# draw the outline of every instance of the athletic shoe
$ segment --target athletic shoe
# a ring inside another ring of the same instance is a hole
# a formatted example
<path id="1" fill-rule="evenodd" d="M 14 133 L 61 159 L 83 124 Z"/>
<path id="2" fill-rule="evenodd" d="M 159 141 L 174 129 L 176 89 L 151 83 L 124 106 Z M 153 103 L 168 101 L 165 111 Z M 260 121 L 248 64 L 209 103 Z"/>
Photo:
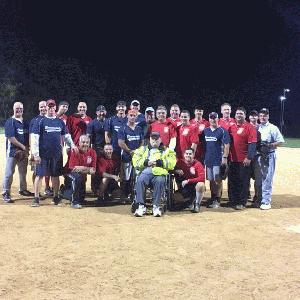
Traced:
<path id="1" fill-rule="evenodd" d="M 14 203 L 14 201 L 12 200 L 9 192 L 6 192 L 2 194 L 3 198 L 3 201 L 6 203 Z"/>
<path id="2" fill-rule="evenodd" d="M 97 207 L 101 207 L 105 206 L 105 201 L 103 197 L 98 197 L 95 202 L 95 206 Z"/>
<path id="3" fill-rule="evenodd" d="M 200 211 L 200 204 L 198 203 L 194 203 L 193 209 L 190 211 L 194 213 L 199 213 Z"/>
<path id="4" fill-rule="evenodd" d="M 34 193 L 30 192 L 27 190 L 22 190 L 24 191 L 19 191 L 19 195 L 26 196 L 26 197 L 30 197 L 34 196 Z"/>
<path id="5" fill-rule="evenodd" d="M 138 208 L 136 210 L 135 209 L 134 216 L 138 217 L 142 217 L 146 212 L 146 208 L 143 204 L 139 204 Z"/>
<path id="6" fill-rule="evenodd" d="M 260 207 L 261 210 L 267 210 L 271 209 L 271 204 L 261 204 Z"/>
<path id="7" fill-rule="evenodd" d="M 48 196 L 53 196 L 53 189 L 52 189 L 49 187 L 45 189 L 44 194 Z"/>
<path id="8" fill-rule="evenodd" d="M 236 210 L 242 210 L 246 207 L 245 206 L 241 204 L 237 204 L 235 207 Z"/>
<path id="9" fill-rule="evenodd" d="M 35 197 L 31 204 L 31 207 L 39 207 L 39 200 L 41 200 L 37 197 Z"/>
<path id="10" fill-rule="evenodd" d="M 81 209 L 82 207 L 82 205 L 78 204 L 71 204 L 71 208 L 77 209 Z"/>
<path id="11" fill-rule="evenodd" d="M 162 212 L 159 206 L 153 205 L 153 216 L 156 217 L 161 217 L 162 216 Z"/>
<path id="12" fill-rule="evenodd" d="M 209 208 L 218 209 L 220 207 L 220 203 L 216 200 L 214 200 L 212 204 L 208 206 Z"/>
<path id="13" fill-rule="evenodd" d="M 57 196 L 55 196 L 54 198 L 53 196 L 53 201 L 54 205 L 58 205 L 62 203 L 61 199 Z"/>

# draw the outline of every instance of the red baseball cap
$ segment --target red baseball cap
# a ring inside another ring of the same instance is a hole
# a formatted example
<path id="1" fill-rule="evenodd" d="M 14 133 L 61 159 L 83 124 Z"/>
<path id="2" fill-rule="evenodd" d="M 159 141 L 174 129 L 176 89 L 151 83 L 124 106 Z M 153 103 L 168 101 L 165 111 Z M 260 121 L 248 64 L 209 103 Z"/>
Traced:
<path id="1" fill-rule="evenodd" d="M 49 107 L 53 107 L 57 105 L 56 104 L 55 100 L 51 99 L 50 99 L 46 101 L 46 105 Z"/>

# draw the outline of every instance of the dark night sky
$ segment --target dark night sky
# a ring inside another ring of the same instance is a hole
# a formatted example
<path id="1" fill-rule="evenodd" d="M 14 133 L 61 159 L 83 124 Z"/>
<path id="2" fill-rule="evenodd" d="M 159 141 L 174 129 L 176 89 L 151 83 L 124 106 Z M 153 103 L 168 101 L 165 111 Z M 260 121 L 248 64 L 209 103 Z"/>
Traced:
<path id="1" fill-rule="evenodd" d="M 193 81 L 200 80 L 204 85 L 214 87 L 221 85 L 234 86 L 248 79 L 255 71 L 260 63 L 267 61 L 271 52 L 270 45 L 275 45 L 279 42 L 278 38 L 285 38 L 282 34 L 283 28 L 282 20 L 270 7 L 269 2 L 261 1 L 238 1 L 206 1 L 200 5 L 183 4 L 179 5 L 171 4 L 167 5 L 137 2 L 131 4 L 127 1 L 120 4 L 91 5 L 83 1 L 76 4 L 65 1 L 56 4 L 52 1 L 27 1 L 22 10 L 23 21 L 26 25 L 26 32 L 41 51 L 55 57 L 74 57 L 79 59 L 83 62 L 89 62 L 95 66 L 99 72 L 110 72 L 125 77 L 134 82 L 138 81 L 149 73 L 173 85 L 184 93 L 188 91 Z"/>

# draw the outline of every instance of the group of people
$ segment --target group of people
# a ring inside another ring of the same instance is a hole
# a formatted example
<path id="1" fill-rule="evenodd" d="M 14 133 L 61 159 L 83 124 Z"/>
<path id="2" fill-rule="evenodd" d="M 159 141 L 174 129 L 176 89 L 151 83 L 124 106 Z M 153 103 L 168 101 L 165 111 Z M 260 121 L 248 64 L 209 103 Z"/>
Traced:
<path id="1" fill-rule="evenodd" d="M 91 190 L 96 197 L 95 206 L 104 205 L 110 193 L 117 188 L 121 190 L 121 198 L 126 202 L 132 192 L 132 179 L 135 174 L 135 216 L 143 216 L 146 212 L 144 200 L 145 188 L 151 184 L 153 191 L 153 216 L 162 216 L 161 199 L 167 175 L 173 173 L 179 192 L 185 197 L 190 197 L 190 210 L 196 213 L 200 211 L 201 201 L 205 192 L 205 179 L 209 180 L 211 195 L 208 206 L 215 209 L 219 208 L 223 189 L 223 180 L 228 172 L 228 192 L 229 204 L 238 210 L 244 209 L 249 198 L 250 178 L 254 178 L 255 194 L 253 198 L 253 205 L 264 210 L 271 209 L 272 187 L 276 158 L 275 149 L 284 143 L 282 135 L 277 127 L 269 122 L 269 109 L 263 108 L 258 112 L 254 110 L 248 115 L 249 123 L 246 119 L 246 111 L 242 106 L 236 109 L 234 118 L 231 117 L 231 107 L 229 103 L 221 104 L 221 118 L 217 112 L 210 112 L 207 120 L 203 118 L 204 108 L 196 105 L 193 112 L 194 119 L 188 110 L 181 110 L 177 104 L 172 105 L 169 112 L 165 106 L 160 105 L 155 109 L 149 106 L 142 114 L 139 100 L 133 100 L 128 108 L 125 101 L 117 101 L 115 116 L 108 117 L 105 105 L 99 105 L 96 110 L 96 117 L 93 119 L 87 115 L 87 103 L 82 101 L 78 103 L 77 112 L 67 116 L 69 105 L 65 100 L 57 105 L 55 100 L 39 101 L 39 114 L 29 122 L 23 119 L 23 103 L 15 102 L 13 106 L 13 116 L 5 122 L 6 149 L 6 162 L 2 193 L 4 202 L 12 203 L 11 188 L 14 171 L 17 164 L 20 178 L 19 195 L 34 197 L 31 206 L 38 207 L 43 196 L 41 190 L 43 178 L 45 178 L 45 189 L 44 194 L 53 196 L 53 204 L 60 205 L 62 197 L 70 199 L 72 208 L 81 208 L 85 200 L 87 174 L 91 174 Z M 28 164 L 30 164 L 33 172 L 34 193 L 28 192 L 26 178 Z M 67 163 L 63 166 L 63 148 L 67 151 Z M 60 188 L 59 176 L 64 175 L 64 186 Z"/>

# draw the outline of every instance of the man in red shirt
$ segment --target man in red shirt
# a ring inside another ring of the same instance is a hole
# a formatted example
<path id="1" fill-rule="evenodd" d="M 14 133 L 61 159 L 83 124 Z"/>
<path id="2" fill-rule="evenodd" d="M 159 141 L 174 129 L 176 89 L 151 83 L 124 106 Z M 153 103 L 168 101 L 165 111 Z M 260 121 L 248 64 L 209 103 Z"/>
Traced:
<path id="1" fill-rule="evenodd" d="M 85 197 L 86 185 L 87 174 L 95 174 L 96 170 L 96 163 L 97 159 L 95 150 L 90 148 L 90 138 L 86 135 L 81 135 L 79 141 L 79 151 L 70 150 L 69 161 L 65 167 L 65 185 L 61 192 L 64 199 L 65 198 L 71 198 L 71 207 L 77 209 L 83 208 L 81 207 Z"/>
<path id="2" fill-rule="evenodd" d="M 181 194 L 185 197 L 194 197 L 191 207 L 191 211 L 196 213 L 200 212 L 200 205 L 204 195 L 205 191 L 205 173 L 203 165 L 198 161 L 194 157 L 194 150 L 190 148 L 185 150 L 183 159 L 179 159 L 175 167 L 175 173 L 177 185 Z"/>
<path id="3" fill-rule="evenodd" d="M 177 127 L 176 132 L 177 130 L 177 142 L 175 151 L 176 153 L 177 158 L 183 158 L 186 149 L 191 148 L 193 149 L 194 153 L 196 152 L 197 146 L 199 142 L 198 132 L 198 128 L 195 126 L 190 124 L 190 115 L 189 111 L 185 110 L 183 110 L 180 115 L 181 123 L 181 125 Z"/>
<path id="4" fill-rule="evenodd" d="M 180 125 L 181 125 L 180 113 L 180 109 L 178 105 L 177 104 L 173 104 L 170 109 L 170 117 L 168 119 L 174 126 L 176 128 Z"/>
<path id="5" fill-rule="evenodd" d="M 229 201 L 237 210 L 241 210 L 245 208 L 247 201 L 249 184 L 251 172 L 250 164 L 256 153 L 257 132 L 255 127 L 247 122 L 246 121 L 246 111 L 243 107 L 239 107 L 236 111 L 235 118 L 237 122 L 229 127 L 228 132 L 231 138 L 230 153 L 230 161 L 228 177 L 228 191 Z"/>
<path id="6" fill-rule="evenodd" d="M 68 118 L 66 114 L 67 110 L 68 112 L 69 107 L 69 103 L 66 101 L 63 101 L 59 102 L 59 104 L 57 113 L 57 117 L 62 120 L 63 120 L 66 125 L 67 123 L 67 118 Z"/>
<path id="7" fill-rule="evenodd" d="M 99 193 L 98 197 L 96 201 L 96 206 L 103 206 L 105 203 L 105 193 L 112 193 L 112 191 L 119 188 L 118 184 L 121 180 L 119 176 L 120 170 L 120 159 L 118 155 L 113 154 L 113 146 L 110 144 L 105 144 L 103 151 L 103 155 L 97 158 L 97 174 L 101 177 L 100 182 Z"/>
<path id="8" fill-rule="evenodd" d="M 79 139 L 81 135 L 85 135 L 86 133 L 87 128 L 87 124 L 92 121 L 91 117 L 87 116 L 86 111 L 87 113 L 87 104 L 84 102 L 79 102 L 77 109 L 78 113 L 75 113 L 67 118 L 67 122 L 66 124 L 69 132 L 75 145 L 79 145 Z"/>
<path id="9" fill-rule="evenodd" d="M 161 105 L 157 107 L 156 113 L 157 117 L 157 121 L 154 122 L 150 124 L 148 132 L 148 137 L 153 132 L 159 132 L 160 134 L 161 139 L 162 143 L 165 147 L 169 147 L 170 149 L 174 150 L 176 145 L 176 135 L 177 137 L 176 131 L 174 126 L 170 120 L 167 120 L 167 110 L 165 106 Z"/>
<path id="10" fill-rule="evenodd" d="M 223 103 L 221 106 L 222 119 L 221 117 L 219 120 L 219 126 L 220 126 L 226 130 L 228 130 L 230 126 L 234 124 L 235 123 L 235 119 L 230 117 L 231 113 L 231 105 L 228 103 Z"/>
<path id="11" fill-rule="evenodd" d="M 196 106 L 194 110 L 194 112 L 195 118 L 190 121 L 190 123 L 198 127 L 199 131 L 198 132 L 199 137 L 199 141 L 195 154 L 195 158 L 201 162 L 202 164 L 204 161 L 204 151 L 205 153 L 204 144 L 202 138 L 202 133 L 205 128 L 209 127 L 209 122 L 205 119 L 203 117 L 204 110 L 203 110 L 202 106 Z"/>

